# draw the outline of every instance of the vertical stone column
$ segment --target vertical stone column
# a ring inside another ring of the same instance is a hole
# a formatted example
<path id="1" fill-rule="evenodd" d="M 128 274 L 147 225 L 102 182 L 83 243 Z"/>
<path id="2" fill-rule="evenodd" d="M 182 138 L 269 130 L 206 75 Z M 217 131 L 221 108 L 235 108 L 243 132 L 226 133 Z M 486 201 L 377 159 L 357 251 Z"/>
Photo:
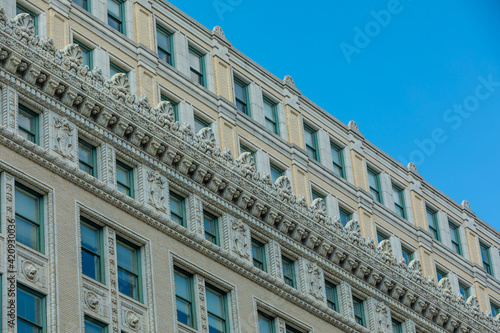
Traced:
<path id="1" fill-rule="evenodd" d="M 318 147 L 320 159 L 320 163 L 328 169 L 333 170 L 332 158 L 331 154 L 330 143 L 330 138 L 328 133 L 322 128 L 320 128 L 317 132 Z"/>
<path id="2" fill-rule="evenodd" d="M 1 175 L 2 193 L 5 193 L 1 208 L 2 221 L 6 221 L 6 245 L 5 254 L 7 294 L 6 300 L 7 314 L 7 333 L 13 333 L 17 332 L 17 262 L 16 235 L 15 210 L 15 181 L 13 176 L 4 172 Z"/>
<path id="3" fill-rule="evenodd" d="M 255 153 L 256 170 L 260 172 L 264 172 L 270 173 L 270 161 L 268 153 L 261 149 L 258 149 Z"/>
<path id="4" fill-rule="evenodd" d="M 205 285 L 205 279 L 199 275 L 196 275 L 195 287 L 195 291 L 198 295 L 197 299 L 199 306 L 200 312 L 198 316 L 199 328 L 202 333 L 208 333 L 208 320 L 206 300 Z"/>
<path id="5" fill-rule="evenodd" d="M 456 273 L 452 271 L 450 271 L 447 276 L 452 288 L 453 294 L 458 294 L 460 293 L 459 288 L 459 284 L 458 277 Z"/>
<path id="6" fill-rule="evenodd" d="M 393 235 L 389 238 L 389 239 L 394 257 L 397 258 L 398 258 L 402 257 L 402 253 L 401 242 L 399 238 Z"/>
<path id="7" fill-rule="evenodd" d="M 116 246 L 116 235 L 114 230 L 108 228 L 108 237 L 107 241 L 109 258 L 108 256 L 109 274 L 109 285 L 111 297 L 110 298 L 110 306 L 112 322 L 110 332 L 119 332 L 119 321 L 118 298 L 119 293 L 118 288 L 117 263 Z"/>
<path id="8" fill-rule="evenodd" d="M 193 106 L 189 103 L 188 103 L 184 100 L 178 104 L 179 122 L 182 123 L 186 122 L 187 123 L 191 125 L 194 131 L 194 113 Z"/>
<path id="9" fill-rule="evenodd" d="M 189 76 L 190 71 L 189 67 L 188 50 L 188 41 L 186 36 L 181 32 L 175 32 L 173 41 L 174 45 L 174 53 L 175 65 L 178 70 L 182 73 Z"/>
<path id="10" fill-rule="evenodd" d="M 407 333 L 417 333 L 416 330 L 416 326 L 414 322 L 410 319 L 407 319 L 404 323 L 404 332 Z"/>
<path id="11" fill-rule="evenodd" d="M 343 315 L 349 318 L 353 321 L 355 320 L 353 304 L 351 287 L 349 283 L 342 281 L 339 285 L 340 292 L 341 312 Z"/>
<path id="12" fill-rule="evenodd" d="M 99 18 L 103 23 L 104 21 L 106 25 L 107 23 L 107 4 L 106 0 L 96 0 L 92 1 L 92 14 Z"/>
<path id="13" fill-rule="evenodd" d="M 279 136 L 288 141 L 288 135 L 286 119 L 284 104 L 282 101 L 277 104 L 276 109 L 277 107 L 277 112 L 279 124 Z"/>
<path id="14" fill-rule="evenodd" d="M 261 87 L 256 84 L 255 82 L 251 82 L 247 88 L 250 107 L 251 118 L 255 120 L 260 124 L 264 125 L 264 115 L 263 106 L 262 91 Z"/>
<path id="15" fill-rule="evenodd" d="M 469 248 L 467 243 L 467 239 L 466 235 L 465 228 L 466 227 L 462 226 L 460 227 L 459 228 L 459 233 L 461 246 L 462 254 L 465 259 L 470 260 Z"/>
<path id="16" fill-rule="evenodd" d="M 2 105 L 1 122 L 2 125 L 15 132 L 17 131 L 18 125 L 17 108 L 18 110 L 18 97 L 17 93 L 15 89 L 7 85 L 2 85 L 1 88 Z"/>
<path id="17" fill-rule="evenodd" d="M 403 191 L 404 201 L 405 210 L 406 214 L 406 218 L 408 222 L 412 225 L 415 225 L 414 217 L 413 215 L 413 211 L 411 203 L 411 199 L 410 190 L 407 188 L 406 187 Z"/>
<path id="18" fill-rule="evenodd" d="M 279 243 L 274 240 L 272 240 L 268 243 L 269 261 L 269 273 L 273 276 L 279 279 L 283 279 L 282 262 L 281 255 L 281 251 Z"/>
<path id="19" fill-rule="evenodd" d="M 204 232 L 203 209 L 203 204 L 201 199 L 197 195 L 193 194 L 188 198 L 189 210 L 189 224 L 188 226 L 190 230 L 197 233 L 204 238 Z"/>
<path id="20" fill-rule="evenodd" d="M 5 11 L 7 18 L 8 19 L 14 18 L 16 15 L 16 1 L 14 0 L 4 0 L 3 4 L 2 5 Z"/>
<path id="21" fill-rule="evenodd" d="M 492 270 L 493 276 L 497 278 L 498 280 L 500 277 L 500 255 L 498 246 L 494 245 L 490 248 L 490 254 Z"/>
<path id="22" fill-rule="evenodd" d="M 329 193 L 325 198 L 326 207 L 327 215 L 329 216 L 336 217 L 340 217 L 340 213 L 338 199 L 331 194 Z"/>
<path id="23" fill-rule="evenodd" d="M 116 188 L 116 154 L 112 146 L 105 142 L 100 149 L 100 157 L 101 175 L 102 179 L 107 185 L 111 187 Z"/>
<path id="24" fill-rule="evenodd" d="M 442 243 L 449 248 L 451 248 L 451 238 L 449 230 L 448 217 L 446 213 L 442 210 L 439 210 L 437 214 L 437 218 L 438 222 L 439 232 L 441 240 Z"/>
<path id="25" fill-rule="evenodd" d="M 394 200 L 393 201 L 392 188 L 392 184 L 390 175 L 385 171 L 380 172 L 380 184 L 382 193 L 382 197 L 384 206 L 388 208 L 392 211 L 395 211 Z"/>

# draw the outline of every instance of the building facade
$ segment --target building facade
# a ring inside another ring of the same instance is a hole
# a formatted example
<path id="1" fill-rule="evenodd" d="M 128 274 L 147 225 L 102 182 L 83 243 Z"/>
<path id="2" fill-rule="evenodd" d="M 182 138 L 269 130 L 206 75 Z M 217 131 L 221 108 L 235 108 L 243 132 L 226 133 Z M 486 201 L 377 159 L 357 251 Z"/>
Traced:
<path id="1" fill-rule="evenodd" d="M 366 140 L 353 120 L 346 126 L 300 93 L 290 75 L 280 80 L 233 47 L 219 26 L 210 31 L 170 4 L 162 1 L 80 0 L 76 1 L 2 0 L 0 14 L 0 228 L 1 326 L 4 332 L 274 332 L 278 333 L 347 332 L 500 332 L 500 233 L 475 215 L 467 201 L 458 204 L 423 179 L 412 163 L 405 167 Z"/>

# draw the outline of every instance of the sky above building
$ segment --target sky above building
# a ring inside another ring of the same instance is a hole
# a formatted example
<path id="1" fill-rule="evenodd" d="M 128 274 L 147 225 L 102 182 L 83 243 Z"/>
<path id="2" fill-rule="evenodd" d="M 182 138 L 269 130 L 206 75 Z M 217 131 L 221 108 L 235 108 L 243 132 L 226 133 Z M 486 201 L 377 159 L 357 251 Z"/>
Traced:
<path id="1" fill-rule="evenodd" d="M 217 25 L 222 27 L 228 40 L 238 49 L 278 77 L 292 76 L 298 89 L 308 98 L 345 123 L 355 120 L 365 138 L 404 164 L 413 160 L 423 178 L 459 203 L 466 198 L 477 215 L 495 228 L 500 230 L 500 211 L 497 206 L 500 198 L 500 19 L 500 2 L 493 0 L 458 1 L 454 0 L 365 0 L 305 1 L 289 0 L 170 0 L 173 4 L 210 29 Z"/>

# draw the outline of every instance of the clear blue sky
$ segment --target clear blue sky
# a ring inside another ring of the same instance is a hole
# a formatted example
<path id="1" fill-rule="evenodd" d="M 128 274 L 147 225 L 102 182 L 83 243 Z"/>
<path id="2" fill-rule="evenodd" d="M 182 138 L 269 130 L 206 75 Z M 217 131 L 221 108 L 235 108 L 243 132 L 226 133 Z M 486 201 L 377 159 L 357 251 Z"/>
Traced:
<path id="1" fill-rule="evenodd" d="M 364 0 L 308 1 L 286 0 L 170 0 L 173 4 L 210 29 L 219 24 L 233 45 L 272 73 L 282 78 L 289 73 L 303 94 L 345 123 L 353 118 L 367 139 L 403 163 L 414 159 L 421 175 L 432 184 L 458 202 L 467 199 L 478 216 L 500 230 L 499 200 L 500 196 L 500 69 L 500 2 L 493 0 L 439 0 L 402 0 L 398 1 Z"/>

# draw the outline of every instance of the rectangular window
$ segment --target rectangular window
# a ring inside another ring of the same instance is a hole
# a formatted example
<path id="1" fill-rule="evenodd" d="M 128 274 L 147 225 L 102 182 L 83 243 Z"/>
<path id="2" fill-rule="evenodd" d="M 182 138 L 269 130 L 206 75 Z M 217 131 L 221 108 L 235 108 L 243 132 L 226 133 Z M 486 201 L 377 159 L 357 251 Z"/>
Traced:
<path id="1" fill-rule="evenodd" d="M 23 105 L 19 104 L 18 115 L 18 134 L 30 141 L 36 144 L 39 144 L 39 114 L 31 110 Z"/>
<path id="2" fill-rule="evenodd" d="M 171 220 L 177 223 L 182 226 L 186 227 L 185 210 L 185 199 L 182 197 L 176 194 L 177 193 L 170 192 L 170 202 Z"/>
<path id="3" fill-rule="evenodd" d="M 260 311 L 258 311 L 258 323 L 259 333 L 273 333 L 275 332 L 274 325 L 274 318 Z"/>
<path id="4" fill-rule="evenodd" d="M 17 291 L 17 332 L 30 332 L 45 333 L 46 329 L 45 325 L 46 319 L 46 312 L 45 297 L 37 292 L 18 284 Z"/>
<path id="5" fill-rule="evenodd" d="M 270 163 L 270 174 L 273 185 L 274 184 L 278 178 L 284 175 L 284 171 L 280 168 L 275 165 L 276 164 Z"/>
<path id="6" fill-rule="evenodd" d="M 348 211 L 341 207 L 339 207 L 340 218 L 342 226 L 344 226 L 345 227 L 347 223 L 351 220 L 352 220 L 352 214 Z"/>
<path id="7" fill-rule="evenodd" d="M 380 203 L 382 203 L 382 197 L 381 188 L 380 184 L 379 173 L 370 168 L 367 168 L 367 170 L 369 185 L 370 191 L 374 198 L 374 199 Z"/>
<path id="8" fill-rule="evenodd" d="M 213 244 L 220 245 L 219 228 L 218 222 L 218 218 L 215 216 L 205 211 L 203 213 L 204 220 L 205 238 L 209 241 L 213 243 Z"/>
<path id="9" fill-rule="evenodd" d="M 244 145 L 240 143 L 240 154 L 243 153 L 247 152 L 251 154 L 253 158 L 255 165 L 255 167 L 257 167 L 257 163 L 255 153 L 253 150 Z"/>
<path id="10" fill-rule="evenodd" d="M 189 58 L 191 78 L 192 81 L 206 87 L 205 78 L 205 74 L 204 55 L 198 51 L 191 47 L 189 47 Z"/>
<path id="11" fill-rule="evenodd" d="M 304 134 L 305 148 L 309 157 L 310 158 L 314 160 L 319 162 L 319 156 L 317 138 L 317 132 L 309 126 L 305 124 L 304 125 Z"/>
<path id="12" fill-rule="evenodd" d="M 286 325 L 286 332 L 284 333 L 303 333 L 298 330 L 288 325 Z"/>
<path id="13" fill-rule="evenodd" d="M 73 0 L 73 4 L 74 3 L 87 11 L 91 12 L 90 11 L 90 0 Z"/>
<path id="14" fill-rule="evenodd" d="M 470 297 L 470 287 L 460 282 L 459 283 L 459 291 L 465 301 Z"/>
<path id="15" fill-rule="evenodd" d="M 157 38 L 157 50 L 159 58 L 167 63 L 172 66 L 174 66 L 173 49 L 173 38 L 172 33 L 160 26 L 158 24 L 156 28 Z"/>
<path id="16" fill-rule="evenodd" d="M 31 11 L 25 7 L 17 3 L 16 4 L 16 15 L 22 14 L 23 13 L 27 14 L 32 18 L 35 30 L 35 34 L 38 35 L 38 15 Z"/>
<path id="17" fill-rule="evenodd" d="M 85 316 L 84 321 L 85 331 L 83 332 L 88 333 L 107 333 L 108 331 L 107 326 L 106 324 L 87 316 Z"/>
<path id="18" fill-rule="evenodd" d="M 128 71 L 124 69 L 118 65 L 112 62 L 110 62 L 110 77 L 112 77 L 115 75 L 120 73 L 125 74 L 128 78 Z"/>
<path id="19" fill-rule="evenodd" d="M 78 152 L 79 162 L 79 169 L 95 177 L 97 176 L 97 151 L 96 147 L 85 141 L 79 138 Z"/>
<path id="20" fill-rule="evenodd" d="M 499 313 L 500 315 L 500 306 L 499 306 L 496 304 L 492 302 L 490 302 L 490 306 L 492 313 L 493 318 L 495 318 Z"/>
<path id="21" fill-rule="evenodd" d="M 125 2 L 120 0 L 107 0 L 108 25 L 112 28 L 124 34 L 125 34 Z"/>
<path id="22" fill-rule="evenodd" d="M 395 206 L 395 210 L 396 214 L 405 219 L 406 219 L 406 213 L 404 197 L 404 190 L 393 184 L 392 187 L 394 204 Z"/>
<path id="23" fill-rule="evenodd" d="M 265 119 L 265 123 L 266 129 L 278 135 L 279 135 L 279 124 L 277 110 L 277 104 L 272 101 L 268 98 L 264 96 L 263 97 L 263 102 Z"/>
<path id="24" fill-rule="evenodd" d="M 394 319 L 392 319 L 392 329 L 393 333 L 403 333 L 403 327 L 402 323 Z"/>
<path id="25" fill-rule="evenodd" d="M 103 283 L 104 283 L 104 261 L 102 257 L 103 249 L 102 228 L 82 217 L 80 226 L 81 238 L 82 273 L 87 276 Z"/>
<path id="26" fill-rule="evenodd" d="M 331 151 L 333 168 L 334 169 L 334 173 L 341 177 L 345 179 L 346 178 L 345 174 L 345 170 L 343 153 L 343 149 L 337 145 L 332 142 L 330 142 Z"/>
<path id="27" fill-rule="evenodd" d="M 449 227 L 451 239 L 452 247 L 453 251 L 460 255 L 462 255 L 462 251 L 461 247 L 459 231 L 459 227 L 449 221 Z"/>
<path id="28" fill-rule="evenodd" d="M 426 208 L 426 212 L 427 220 L 429 228 L 429 232 L 430 232 L 432 237 L 438 241 L 440 241 L 439 227 L 438 226 L 437 213 L 433 210 L 427 207 Z"/>
<path id="29" fill-rule="evenodd" d="M 225 333 L 230 331 L 229 328 L 228 315 L 226 294 L 220 290 L 210 285 L 206 285 L 206 293 L 207 311 L 209 328 L 209 332 L 220 333 Z"/>
<path id="30" fill-rule="evenodd" d="M 174 119 L 175 121 L 179 121 L 179 117 L 178 106 L 180 104 L 174 101 L 168 97 L 162 94 L 161 95 L 161 101 L 165 101 L 169 102 L 172 106 L 174 111 Z"/>
<path id="31" fill-rule="evenodd" d="M 43 196 L 20 184 L 15 184 L 15 209 L 16 231 L 16 240 L 21 243 L 37 251 L 43 252 L 44 247 L 43 242 Z"/>
<path id="32" fill-rule="evenodd" d="M 252 250 L 253 264 L 256 267 L 264 271 L 267 271 L 266 263 L 266 259 L 265 244 L 262 243 L 252 238 L 251 242 L 252 246 Z"/>
<path id="33" fill-rule="evenodd" d="M 194 297 L 193 282 L 193 276 L 181 269 L 174 267 L 175 289 L 176 297 L 177 319 L 180 322 L 196 329 L 196 317 Z"/>
<path id="34" fill-rule="evenodd" d="M 414 259 L 413 256 L 413 251 L 403 246 L 401 247 L 402 251 L 402 255 L 405 260 L 405 261 L 407 265 Z"/>
<path id="35" fill-rule="evenodd" d="M 235 102 L 238 110 L 249 116 L 251 115 L 250 112 L 248 96 L 248 85 L 244 82 L 238 78 L 234 77 L 234 82 Z"/>
<path id="36" fill-rule="evenodd" d="M 140 248 L 137 246 L 121 238 L 117 237 L 116 243 L 117 249 L 118 282 L 119 291 L 124 294 L 139 301 L 142 301 L 141 279 L 141 269 Z"/>
<path id="37" fill-rule="evenodd" d="M 200 130 L 204 128 L 209 128 L 211 127 L 211 123 L 198 116 L 195 115 L 194 118 L 194 125 L 195 133 L 199 133 Z"/>
<path id="38" fill-rule="evenodd" d="M 321 200 L 325 201 L 325 196 L 318 192 L 318 191 L 311 189 L 311 193 L 312 201 L 316 200 L 317 199 L 323 199 Z"/>
<path id="39" fill-rule="evenodd" d="M 364 301 L 354 296 L 353 297 L 353 303 L 355 319 L 356 323 L 357 323 L 362 326 L 365 326 L 364 306 Z"/>
<path id="40" fill-rule="evenodd" d="M 377 239 L 378 243 L 380 243 L 384 240 L 388 240 L 389 238 L 389 236 L 388 236 L 382 232 L 377 230 Z"/>
<path id="41" fill-rule="evenodd" d="M 91 71 L 93 68 L 93 53 L 92 55 L 93 50 L 87 46 L 75 39 L 73 39 L 73 43 L 78 45 L 80 47 L 82 55 L 83 61 L 83 66 L 87 66 Z M 86 0 L 81 0 L 84 1 Z"/>
<path id="42" fill-rule="evenodd" d="M 294 288 L 296 288 L 295 272 L 295 265 L 294 261 L 284 256 L 282 256 L 282 266 L 284 282 L 288 285 Z"/>
<path id="43" fill-rule="evenodd" d="M 133 168 L 117 160 L 116 163 L 116 168 L 117 188 L 119 191 L 133 198 L 134 196 L 134 189 Z"/>
<path id="44" fill-rule="evenodd" d="M 326 298 L 327 302 L 327 306 L 331 309 L 339 313 L 337 286 L 325 280 Z"/>
<path id="45" fill-rule="evenodd" d="M 436 267 L 437 280 L 438 282 L 442 279 L 446 277 L 448 273 L 443 270 Z"/>
<path id="46" fill-rule="evenodd" d="M 493 275 L 491 267 L 490 250 L 489 246 L 486 245 L 480 242 L 480 248 L 483 265 L 484 270 L 488 273 L 488 274 Z M 17 211 L 17 206 L 16 209 Z"/>

